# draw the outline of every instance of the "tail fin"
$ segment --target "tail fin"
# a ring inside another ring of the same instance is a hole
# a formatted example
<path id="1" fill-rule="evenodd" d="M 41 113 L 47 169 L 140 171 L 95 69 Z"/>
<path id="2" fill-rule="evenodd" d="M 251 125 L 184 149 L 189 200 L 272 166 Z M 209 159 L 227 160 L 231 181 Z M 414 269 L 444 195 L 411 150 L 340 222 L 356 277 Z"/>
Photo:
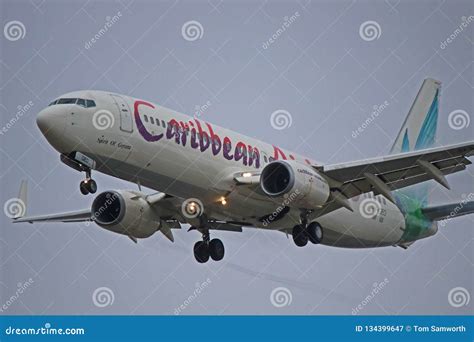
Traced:
<path id="1" fill-rule="evenodd" d="M 437 127 L 438 115 L 439 97 L 441 82 L 431 79 L 425 79 L 414 101 L 406 118 L 392 147 L 390 153 L 393 154 L 417 150 L 430 147 L 435 144 Z"/>
<path id="2" fill-rule="evenodd" d="M 395 141 L 391 149 L 391 154 L 401 153 L 423 149 L 431 147 L 435 145 L 438 119 L 439 97 L 440 94 L 441 82 L 431 79 L 425 79 L 414 101 Z M 398 191 L 402 194 L 416 200 L 421 205 L 425 206 L 428 202 L 429 187 L 433 185 L 427 183 L 423 183 Z"/>

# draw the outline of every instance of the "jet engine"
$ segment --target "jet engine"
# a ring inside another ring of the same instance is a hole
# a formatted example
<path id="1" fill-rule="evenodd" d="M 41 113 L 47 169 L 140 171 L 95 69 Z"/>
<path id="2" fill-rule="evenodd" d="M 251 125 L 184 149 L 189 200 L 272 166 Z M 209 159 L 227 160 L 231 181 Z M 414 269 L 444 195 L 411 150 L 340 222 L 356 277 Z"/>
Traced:
<path id="1" fill-rule="evenodd" d="M 138 192 L 122 190 L 116 191 L 105 191 L 96 196 L 92 204 L 92 216 L 94 221 L 101 227 L 117 233 L 138 238 L 146 238 L 152 235 L 159 229 L 160 223 L 159 213 L 146 201 L 145 197 L 142 193 Z"/>
<path id="2" fill-rule="evenodd" d="M 260 179 L 260 185 L 265 194 L 273 198 L 281 199 L 285 206 L 309 209 L 321 206 L 326 203 L 330 195 L 330 188 L 326 180 L 316 171 L 312 168 L 308 166 L 298 162 L 290 160 L 278 160 L 270 163 L 263 168 Z"/>

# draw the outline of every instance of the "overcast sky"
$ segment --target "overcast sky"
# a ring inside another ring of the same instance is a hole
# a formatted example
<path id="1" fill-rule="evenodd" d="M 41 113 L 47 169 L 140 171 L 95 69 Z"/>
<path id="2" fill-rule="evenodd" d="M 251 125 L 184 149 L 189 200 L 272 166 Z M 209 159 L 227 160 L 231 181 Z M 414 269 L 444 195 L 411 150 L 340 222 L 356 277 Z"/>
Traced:
<path id="1" fill-rule="evenodd" d="M 70 91 L 82 89 L 106 90 L 142 98 L 190 115 L 200 106 L 209 104 L 202 114 L 202 119 L 281 146 L 327 164 L 386 155 L 424 78 L 432 77 L 443 81 L 438 134 L 439 146 L 473 139 L 474 122 L 469 124 L 473 111 L 473 61 L 474 3 L 470 1 L 289 1 L 269 2 L 247 1 L 102 1 L 98 2 L 22 1 L 1 1 L 0 15 L 3 32 L 0 42 L 0 126 L 1 204 L 16 196 L 21 179 L 29 180 L 29 215 L 87 208 L 93 197 L 80 195 L 78 185 L 82 175 L 61 163 L 36 126 L 35 115 L 55 97 Z M 349 314 L 361 303 L 360 314 L 472 314 L 473 302 L 458 308 L 449 304 L 448 292 L 458 286 L 473 294 L 473 217 L 463 217 L 450 222 L 435 236 L 415 243 L 407 250 L 392 247 L 356 251 L 315 245 L 299 249 L 281 233 L 245 229 L 243 233 L 212 233 L 226 244 L 225 260 L 198 265 L 192 254 L 193 243 L 201 237 L 196 232 L 176 231 L 174 245 L 158 233 L 136 245 L 127 238 L 86 224 L 11 224 L 7 217 L 0 214 L 0 305 L 7 304 L 6 314 L 174 314 L 182 304 L 181 314 Z M 448 192 L 437 186 L 432 203 L 454 202 L 474 191 L 472 166 L 468 171 L 448 177 L 453 189 Z M 270 115 L 279 109 L 289 112 L 292 125 L 282 130 L 272 128 Z M 100 191 L 115 188 L 136 188 L 133 184 L 96 174 Z M 358 136 L 352 134 L 385 100 L 389 104 Z M 448 116 L 453 111 L 464 116 L 462 127 L 449 127 Z M 282 291 L 283 304 L 270 300 L 273 290 Z M 26 281 L 31 283 L 14 301 L 9 300 Z M 367 301 L 375 286 L 381 290 Z M 105 289 L 104 303 L 96 295 Z M 98 33 L 109 22 L 106 34 Z M 465 20 L 463 32 L 455 33 Z"/>

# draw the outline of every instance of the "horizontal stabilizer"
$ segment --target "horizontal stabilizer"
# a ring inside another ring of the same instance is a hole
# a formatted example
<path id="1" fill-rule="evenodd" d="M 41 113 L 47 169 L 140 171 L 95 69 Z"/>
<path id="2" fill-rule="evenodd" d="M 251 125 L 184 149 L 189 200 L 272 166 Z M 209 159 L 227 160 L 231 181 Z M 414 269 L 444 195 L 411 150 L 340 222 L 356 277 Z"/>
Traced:
<path id="1" fill-rule="evenodd" d="M 457 217 L 469 214 L 474 213 L 474 201 L 461 201 L 463 202 L 436 206 L 434 206 L 423 208 L 422 209 L 423 214 L 430 219 L 434 221 L 438 221 Z"/>

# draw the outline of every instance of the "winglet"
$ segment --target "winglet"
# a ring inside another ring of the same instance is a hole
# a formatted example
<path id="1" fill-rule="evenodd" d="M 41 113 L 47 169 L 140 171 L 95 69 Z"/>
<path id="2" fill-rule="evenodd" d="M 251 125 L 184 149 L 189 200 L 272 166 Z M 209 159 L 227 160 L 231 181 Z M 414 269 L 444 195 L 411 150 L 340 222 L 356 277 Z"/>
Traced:
<path id="1" fill-rule="evenodd" d="M 18 203 L 19 203 L 20 209 L 17 214 L 12 218 L 14 219 L 18 219 L 25 216 L 27 212 L 27 180 L 22 180 L 21 182 L 19 191 L 17 199 Z"/>

